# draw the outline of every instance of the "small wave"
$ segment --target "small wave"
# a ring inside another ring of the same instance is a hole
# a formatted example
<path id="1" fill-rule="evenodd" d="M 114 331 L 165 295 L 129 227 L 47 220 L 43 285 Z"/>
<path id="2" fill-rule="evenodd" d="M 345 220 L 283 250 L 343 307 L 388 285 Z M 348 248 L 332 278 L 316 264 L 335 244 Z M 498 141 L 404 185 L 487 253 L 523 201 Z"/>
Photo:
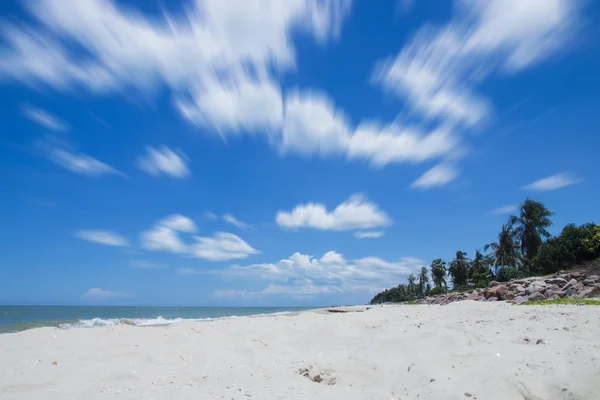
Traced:
<path id="1" fill-rule="evenodd" d="M 104 319 L 100 318 L 86 319 L 82 319 L 72 322 L 59 324 L 59 328 L 63 329 L 78 328 L 90 328 L 122 325 L 137 326 L 151 326 L 168 325 L 185 321 L 197 321 L 197 319 L 181 319 L 183 318 L 167 319 L 160 316 L 159 317 L 150 319 L 134 318 L 114 318 Z"/>

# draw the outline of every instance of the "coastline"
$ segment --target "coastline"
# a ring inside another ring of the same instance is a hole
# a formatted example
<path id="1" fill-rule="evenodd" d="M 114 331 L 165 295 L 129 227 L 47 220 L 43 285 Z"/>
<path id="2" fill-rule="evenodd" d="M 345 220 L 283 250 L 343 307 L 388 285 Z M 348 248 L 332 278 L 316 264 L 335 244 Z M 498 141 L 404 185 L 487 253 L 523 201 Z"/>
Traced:
<path id="1" fill-rule="evenodd" d="M 302 399 L 407 399 L 424 398 L 465 399 L 467 393 L 478 399 L 530 399 L 600 398 L 600 389 L 596 385 L 600 369 L 600 309 L 595 307 L 560 306 L 544 307 L 462 301 L 445 306 L 395 305 L 349 308 L 347 313 L 332 313 L 323 308 L 285 314 L 216 319 L 157 326 L 147 329 L 124 325 L 82 329 L 39 328 L 0 336 L 0 398 L 19 400 L 35 398 L 56 399 L 147 399 L 215 399 Z"/>

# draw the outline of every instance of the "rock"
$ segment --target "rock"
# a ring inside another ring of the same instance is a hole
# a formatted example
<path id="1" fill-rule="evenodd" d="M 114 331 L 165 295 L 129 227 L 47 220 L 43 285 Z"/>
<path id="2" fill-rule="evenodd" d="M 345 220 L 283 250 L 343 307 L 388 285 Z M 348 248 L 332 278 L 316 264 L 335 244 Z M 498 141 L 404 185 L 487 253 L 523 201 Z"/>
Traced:
<path id="1" fill-rule="evenodd" d="M 593 280 L 595 284 L 596 283 L 600 283 L 600 276 L 596 275 L 592 275 L 587 277 L 588 280 Z"/>
<path id="2" fill-rule="evenodd" d="M 488 287 L 490 288 L 495 287 L 500 285 L 500 282 L 494 281 L 493 281 L 489 283 Z"/>
<path id="3" fill-rule="evenodd" d="M 467 300 L 469 300 L 480 301 L 484 299 L 484 297 L 482 293 L 481 292 L 473 291 L 472 293 L 467 296 Z"/>
<path id="4" fill-rule="evenodd" d="M 499 285 L 492 287 L 487 289 L 487 290 L 485 293 L 485 297 L 489 299 L 490 298 L 498 298 L 498 289 L 500 286 Z"/>
<path id="5" fill-rule="evenodd" d="M 519 296 L 514 299 L 511 301 L 515 304 L 520 304 L 524 303 L 528 301 L 528 298 L 524 296 Z"/>
<path id="6" fill-rule="evenodd" d="M 551 289 L 547 289 L 545 293 L 544 294 L 545 298 L 548 299 L 552 300 L 554 299 L 558 299 L 559 297 L 557 294 L 557 292 Z"/>
<path id="7" fill-rule="evenodd" d="M 565 286 L 568 282 L 564 279 L 559 277 L 555 277 L 555 278 L 546 279 L 545 282 L 548 284 L 553 285 L 557 285 L 561 288 Z"/>
<path id="8" fill-rule="evenodd" d="M 600 284 L 595 284 L 595 285 L 587 287 L 580 291 L 577 295 L 578 298 L 584 298 L 595 297 L 600 295 Z"/>
<path id="9" fill-rule="evenodd" d="M 573 279 L 571 279 L 566 285 L 562 286 L 562 290 L 565 291 L 574 286 L 578 284 L 577 280 Z M 558 287 L 559 286 L 561 285 L 557 283 Z"/>
<path id="10" fill-rule="evenodd" d="M 542 293 L 538 292 L 534 292 L 536 293 L 532 293 L 529 297 L 528 295 L 528 301 L 535 301 L 544 300 L 545 298 L 545 297 Z"/>
<path id="11" fill-rule="evenodd" d="M 584 291 L 585 287 L 582 283 L 578 283 L 570 287 L 565 290 L 563 287 L 563 292 L 565 293 L 567 297 L 577 297 L 579 293 Z"/>
<path id="12" fill-rule="evenodd" d="M 583 280 L 583 284 L 586 286 L 591 286 L 595 284 L 596 283 L 594 279 L 586 278 L 588 279 Z"/>
<path id="13" fill-rule="evenodd" d="M 504 286 L 506 285 L 501 285 L 496 287 L 496 291 L 498 299 L 504 299 L 504 297 L 509 291 L 508 287 Z"/>
<path id="14" fill-rule="evenodd" d="M 517 296 L 514 292 L 510 292 L 510 291 L 508 292 L 502 296 L 502 299 L 505 300 L 512 300 L 516 298 Z"/>
<path id="15" fill-rule="evenodd" d="M 535 281 L 529 285 L 525 290 L 525 294 L 530 295 L 531 295 L 537 292 L 542 294 L 546 291 L 547 287 L 545 282 L 541 281 Z"/>
<path id="16" fill-rule="evenodd" d="M 520 284 L 514 284 L 516 285 L 512 285 L 509 287 L 511 291 L 518 295 L 522 295 L 525 294 L 525 287 Z"/>
<path id="17" fill-rule="evenodd" d="M 470 392 L 466 392 L 463 394 L 467 397 L 472 397 L 472 394 Z"/>
<path id="18" fill-rule="evenodd" d="M 491 297 L 486 300 L 489 302 L 493 302 L 498 301 L 498 298 L 496 297 Z"/>

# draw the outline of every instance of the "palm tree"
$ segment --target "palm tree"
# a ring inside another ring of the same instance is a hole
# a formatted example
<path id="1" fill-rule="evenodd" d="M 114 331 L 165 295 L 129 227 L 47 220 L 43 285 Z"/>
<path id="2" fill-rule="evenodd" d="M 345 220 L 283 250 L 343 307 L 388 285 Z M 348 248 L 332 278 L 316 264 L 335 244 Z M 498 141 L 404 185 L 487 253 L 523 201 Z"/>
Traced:
<path id="1" fill-rule="evenodd" d="M 425 288 L 429 281 L 429 275 L 428 277 L 429 272 L 425 266 L 423 266 L 420 271 L 418 275 L 418 279 L 419 285 L 418 283 L 420 295 L 423 296 L 425 295 Z"/>
<path id="2" fill-rule="evenodd" d="M 411 295 L 415 293 L 415 287 L 416 277 L 415 275 L 411 273 L 408 277 L 408 288 L 409 292 Z"/>
<path id="3" fill-rule="evenodd" d="M 470 274 L 470 278 L 474 279 L 476 277 L 483 277 L 488 275 L 491 273 L 489 265 L 491 264 L 489 258 L 483 255 L 480 250 L 476 250 L 475 258 L 472 260 L 471 265 Z"/>
<path id="4" fill-rule="evenodd" d="M 514 231 L 520 242 L 522 252 L 525 256 L 527 260 L 532 260 L 537 253 L 539 248 L 543 241 L 543 238 L 547 238 L 552 235 L 545 229 L 552 225 L 550 218 L 554 213 L 546 208 L 542 203 L 527 198 L 520 208 L 520 216 L 511 216 L 509 220 L 511 225 L 516 226 Z"/>
<path id="5" fill-rule="evenodd" d="M 494 268 L 494 276 L 496 274 L 498 267 L 509 266 L 515 267 L 520 265 L 521 259 L 518 248 L 518 244 L 515 240 L 515 234 L 510 225 L 504 224 L 498 237 L 498 242 L 491 243 L 484 246 L 484 252 L 491 248 L 492 252 L 492 264 Z"/>
<path id="6" fill-rule="evenodd" d="M 468 280 L 470 266 L 470 262 L 466 256 L 468 254 L 460 250 L 456 252 L 455 259 L 451 262 L 448 271 L 449 275 L 451 276 L 453 281 L 454 287 L 461 287 L 466 285 Z"/>
<path id="7" fill-rule="evenodd" d="M 446 272 L 446 263 L 440 259 L 433 260 L 430 268 L 433 282 L 436 288 L 447 288 L 446 278 L 445 280 Z"/>

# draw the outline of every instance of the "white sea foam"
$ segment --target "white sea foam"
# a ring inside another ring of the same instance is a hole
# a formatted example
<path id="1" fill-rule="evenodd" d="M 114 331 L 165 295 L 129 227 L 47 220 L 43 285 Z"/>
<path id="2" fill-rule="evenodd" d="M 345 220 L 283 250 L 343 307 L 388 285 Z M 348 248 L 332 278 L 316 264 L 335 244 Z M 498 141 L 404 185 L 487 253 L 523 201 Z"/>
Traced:
<path id="1" fill-rule="evenodd" d="M 100 318 L 86 319 L 82 319 L 72 322 L 64 323 L 59 325 L 59 329 L 84 328 L 91 328 L 123 325 L 136 326 L 155 326 L 168 325 L 183 322 L 188 322 L 207 321 L 221 319 L 229 319 L 249 317 L 270 316 L 283 315 L 291 313 L 291 311 L 284 311 L 282 312 L 268 313 L 260 314 L 246 315 L 239 316 L 235 315 L 212 318 L 199 318 L 195 319 L 189 318 L 179 318 L 169 319 L 159 316 L 156 318 L 110 318 L 106 319 Z"/>

